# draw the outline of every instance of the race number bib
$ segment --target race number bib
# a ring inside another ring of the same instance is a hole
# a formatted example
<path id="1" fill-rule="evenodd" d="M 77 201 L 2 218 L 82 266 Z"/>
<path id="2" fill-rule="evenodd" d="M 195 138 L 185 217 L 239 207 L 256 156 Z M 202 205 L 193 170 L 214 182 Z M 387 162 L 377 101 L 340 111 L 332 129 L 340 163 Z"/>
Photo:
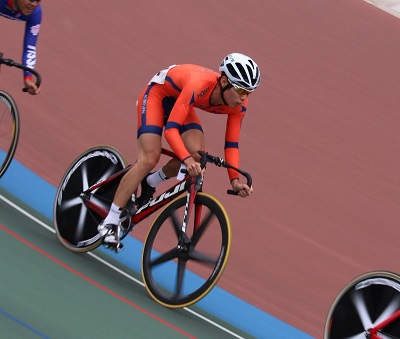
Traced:
<path id="1" fill-rule="evenodd" d="M 159 72 L 150 80 L 149 84 L 153 83 L 164 84 L 165 80 L 167 74 L 170 69 L 176 66 L 177 65 L 173 65 L 166 68 L 164 69 Z"/>

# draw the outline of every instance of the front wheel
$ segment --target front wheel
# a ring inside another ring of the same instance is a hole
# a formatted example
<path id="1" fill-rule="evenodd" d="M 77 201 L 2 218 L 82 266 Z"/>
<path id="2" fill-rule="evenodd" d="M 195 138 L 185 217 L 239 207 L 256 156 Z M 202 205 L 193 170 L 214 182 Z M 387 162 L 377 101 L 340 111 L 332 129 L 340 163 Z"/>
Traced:
<path id="1" fill-rule="evenodd" d="M 85 204 L 83 192 L 95 184 L 103 181 L 127 166 L 118 151 L 113 148 L 108 146 L 98 146 L 90 149 L 81 154 L 71 165 L 66 172 L 57 190 L 54 205 L 54 224 L 57 238 L 62 245 L 73 252 L 86 252 L 94 249 L 102 244 L 102 239 L 97 230 L 97 226 L 103 220 L 105 216 L 100 215 L 99 210 L 108 211 L 111 205 L 120 180 L 111 180 L 90 193 L 90 200 L 94 202 L 99 208 L 95 211 L 88 208 Z"/>
<path id="2" fill-rule="evenodd" d="M 350 338 L 354 339 L 377 338 L 400 338 L 400 320 L 397 312 L 400 310 L 400 275 L 386 271 L 374 271 L 362 275 L 353 280 L 343 289 L 335 300 L 329 312 L 325 327 L 324 334 L 324 339 L 337 339 Z"/>
<path id="3" fill-rule="evenodd" d="M 227 263 L 231 246 L 231 230 L 230 221 L 224 208 L 218 200 L 207 194 L 198 192 L 196 196 L 193 209 L 186 230 L 186 235 L 189 241 L 188 245 L 182 248 L 178 244 L 187 197 L 184 195 L 174 200 L 161 212 L 152 225 L 144 245 L 142 259 L 142 273 L 145 286 L 151 297 L 161 305 L 171 308 L 180 308 L 188 306 L 198 301 L 209 293 L 218 281 Z"/>
<path id="4" fill-rule="evenodd" d="M 19 135 L 20 127 L 20 123 L 18 110 L 15 102 L 11 96 L 4 91 L 0 91 L 0 179 L 6 171 L 10 164 L 12 160 L 17 147 Z"/>

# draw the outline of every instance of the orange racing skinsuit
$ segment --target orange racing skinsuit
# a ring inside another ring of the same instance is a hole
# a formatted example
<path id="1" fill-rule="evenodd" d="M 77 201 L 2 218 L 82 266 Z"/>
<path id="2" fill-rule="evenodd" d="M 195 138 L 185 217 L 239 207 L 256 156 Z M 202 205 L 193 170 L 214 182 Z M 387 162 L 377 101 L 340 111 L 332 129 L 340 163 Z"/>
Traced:
<path id="1" fill-rule="evenodd" d="M 168 143 L 177 156 L 183 161 L 190 156 L 180 135 L 186 131 L 192 129 L 202 130 L 202 126 L 194 108 L 197 108 L 210 113 L 227 115 L 224 152 L 226 161 L 235 167 L 239 167 L 239 139 L 241 123 L 247 109 L 248 102 L 247 98 L 241 105 L 234 107 L 223 105 L 212 106 L 209 100 L 221 74 L 201 66 L 190 64 L 183 64 L 170 66 L 155 75 L 140 95 L 137 106 L 138 123 L 137 128 L 137 138 L 146 133 L 162 135 L 162 130 L 165 125 L 164 135 Z M 238 177 L 238 173 L 228 168 L 228 174 L 231 181 Z"/>

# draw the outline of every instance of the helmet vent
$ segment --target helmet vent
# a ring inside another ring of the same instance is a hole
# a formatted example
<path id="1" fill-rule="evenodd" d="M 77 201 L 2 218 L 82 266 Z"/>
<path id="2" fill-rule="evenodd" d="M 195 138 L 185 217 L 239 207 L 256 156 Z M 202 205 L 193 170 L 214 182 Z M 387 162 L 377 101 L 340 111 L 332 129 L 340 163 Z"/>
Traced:
<path id="1" fill-rule="evenodd" d="M 238 53 L 233 53 L 225 57 L 220 65 L 219 70 L 225 73 L 231 83 L 236 85 L 244 89 L 251 91 L 255 90 L 258 86 L 260 82 L 260 71 L 258 66 L 252 59 L 245 55 Z"/>

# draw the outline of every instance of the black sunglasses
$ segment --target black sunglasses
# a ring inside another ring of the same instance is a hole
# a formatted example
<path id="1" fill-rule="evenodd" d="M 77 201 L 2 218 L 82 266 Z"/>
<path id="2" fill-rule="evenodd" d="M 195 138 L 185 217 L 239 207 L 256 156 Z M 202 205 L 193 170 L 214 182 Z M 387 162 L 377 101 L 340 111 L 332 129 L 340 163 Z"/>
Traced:
<path id="1" fill-rule="evenodd" d="M 33 3 L 34 2 L 38 2 L 38 3 L 42 0 L 29 0 L 29 2 Z"/>

